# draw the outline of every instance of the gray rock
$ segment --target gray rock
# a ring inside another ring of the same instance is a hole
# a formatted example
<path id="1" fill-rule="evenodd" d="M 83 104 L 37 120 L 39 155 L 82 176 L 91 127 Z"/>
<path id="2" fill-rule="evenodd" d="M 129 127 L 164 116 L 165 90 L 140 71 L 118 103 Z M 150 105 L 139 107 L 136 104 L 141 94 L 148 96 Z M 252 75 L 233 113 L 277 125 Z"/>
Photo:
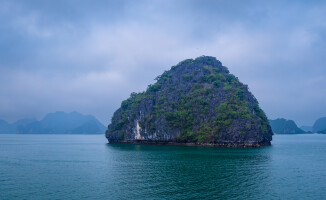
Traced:
<path id="1" fill-rule="evenodd" d="M 230 74 L 227 68 L 219 61 L 213 57 L 205 56 L 194 59 L 189 59 L 181 62 L 155 79 L 158 81 L 148 87 L 146 91 L 138 94 L 134 93 L 126 100 L 122 102 L 121 106 L 114 114 L 106 132 L 106 136 L 109 142 L 134 143 L 179 144 L 213 145 L 228 146 L 252 146 L 269 145 L 273 134 L 267 118 L 265 114 L 259 107 L 258 102 L 254 96 L 249 92 L 247 85 L 242 84 L 234 75 Z"/>

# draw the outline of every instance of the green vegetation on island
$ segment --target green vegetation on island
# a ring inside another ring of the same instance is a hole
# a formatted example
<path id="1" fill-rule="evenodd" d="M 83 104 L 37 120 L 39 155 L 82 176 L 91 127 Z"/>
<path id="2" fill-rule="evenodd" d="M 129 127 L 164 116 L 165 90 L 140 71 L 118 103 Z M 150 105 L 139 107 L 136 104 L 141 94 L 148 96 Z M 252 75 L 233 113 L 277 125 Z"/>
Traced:
<path id="1" fill-rule="evenodd" d="M 271 140 L 272 134 L 270 126 L 265 114 L 260 108 L 258 102 L 254 96 L 248 91 L 248 87 L 239 81 L 237 77 L 229 73 L 228 69 L 213 57 L 203 56 L 195 59 L 188 59 L 180 63 L 156 78 L 156 83 L 149 85 L 146 91 L 141 93 L 132 93 L 129 98 L 121 103 L 121 107 L 116 111 L 108 128 L 106 135 L 109 141 L 131 141 L 135 140 L 156 141 L 169 141 L 185 143 L 211 143 L 268 144 Z"/>

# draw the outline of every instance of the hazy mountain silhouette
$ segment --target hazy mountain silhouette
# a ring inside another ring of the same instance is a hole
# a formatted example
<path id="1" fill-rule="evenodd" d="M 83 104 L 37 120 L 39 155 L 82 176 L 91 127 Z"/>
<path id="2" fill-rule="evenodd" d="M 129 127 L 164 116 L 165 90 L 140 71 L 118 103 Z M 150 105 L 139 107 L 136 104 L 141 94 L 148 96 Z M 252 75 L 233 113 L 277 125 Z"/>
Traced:
<path id="1" fill-rule="evenodd" d="M 10 124 L 3 120 L 0 120 L 0 134 L 8 134 L 15 133 L 15 128 Z"/>
<path id="2" fill-rule="evenodd" d="M 299 128 L 307 132 L 312 132 L 312 128 L 314 127 L 311 126 L 302 126 Z"/>
<path id="3" fill-rule="evenodd" d="M 325 130 L 326 128 L 326 117 L 321 118 L 317 119 L 313 126 L 312 130 L 314 131 L 312 132 L 320 132 Z"/>
<path id="4" fill-rule="evenodd" d="M 301 129 L 297 127 L 296 123 L 292 120 L 288 120 L 281 118 L 279 119 L 273 120 L 269 120 L 271 126 L 274 133 L 279 134 L 296 134 L 307 133 Z"/>
<path id="5" fill-rule="evenodd" d="M 42 120 L 38 121 L 34 119 L 23 119 L 11 124 L 8 123 L 3 120 L 0 120 L 0 133 L 5 133 L 12 134 L 10 133 L 27 134 L 104 134 L 106 127 L 97 120 L 94 116 L 90 115 L 84 115 L 80 113 L 76 112 L 67 113 L 60 111 L 56 112 L 47 114 Z"/>

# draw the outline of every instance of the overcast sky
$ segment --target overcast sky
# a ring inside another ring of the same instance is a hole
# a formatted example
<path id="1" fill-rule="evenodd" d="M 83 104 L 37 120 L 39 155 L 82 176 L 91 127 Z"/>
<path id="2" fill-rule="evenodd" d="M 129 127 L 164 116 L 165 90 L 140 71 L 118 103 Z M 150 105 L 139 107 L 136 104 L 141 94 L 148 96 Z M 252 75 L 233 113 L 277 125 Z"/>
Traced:
<path id="1" fill-rule="evenodd" d="M 40 119 L 50 112 L 61 111 L 69 112 L 74 111 L 93 115 L 106 125 L 110 122 L 113 113 L 131 93 L 145 90 L 148 84 L 153 83 L 155 77 L 184 59 L 205 55 L 214 56 L 244 83 L 249 85 L 250 90 L 256 97 L 269 118 L 274 119 L 280 117 L 295 120 L 298 125 L 310 125 L 318 118 L 326 115 L 326 1 L 248 1 L 242 0 L 208 1 L 200 0 L 196 1 L 168 0 L 129 1 L 33 0 L 28 1 L 0 0 L 0 118 L 12 122 L 21 118 L 35 118 Z"/>

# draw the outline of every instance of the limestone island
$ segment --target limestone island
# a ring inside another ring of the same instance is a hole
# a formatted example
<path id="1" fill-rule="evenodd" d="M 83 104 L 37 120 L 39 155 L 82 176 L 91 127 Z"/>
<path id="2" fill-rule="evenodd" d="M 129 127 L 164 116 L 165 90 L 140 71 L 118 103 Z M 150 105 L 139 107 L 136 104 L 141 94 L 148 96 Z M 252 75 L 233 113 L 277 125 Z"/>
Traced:
<path id="1" fill-rule="evenodd" d="M 260 108 L 257 100 L 248 89 L 248 86 L 242 83 L 219 61 L 214 57 L 206 56 L 202 56 L 195 59 L 188 59 L 181 62 L 155 79 L 156 83 L 149 85 L 145 92 L 137 93 L 132 93 L 130 97 L 122 102 L 120 107 L 114 114 L 106 132 L 106 137 L 110 143 L 158 144 L 200 145 L 215 146 L 250 147 L 259 147 L 265 145 L 270 145 L 273 133 L 268 120 L 263 110 Z"/>

